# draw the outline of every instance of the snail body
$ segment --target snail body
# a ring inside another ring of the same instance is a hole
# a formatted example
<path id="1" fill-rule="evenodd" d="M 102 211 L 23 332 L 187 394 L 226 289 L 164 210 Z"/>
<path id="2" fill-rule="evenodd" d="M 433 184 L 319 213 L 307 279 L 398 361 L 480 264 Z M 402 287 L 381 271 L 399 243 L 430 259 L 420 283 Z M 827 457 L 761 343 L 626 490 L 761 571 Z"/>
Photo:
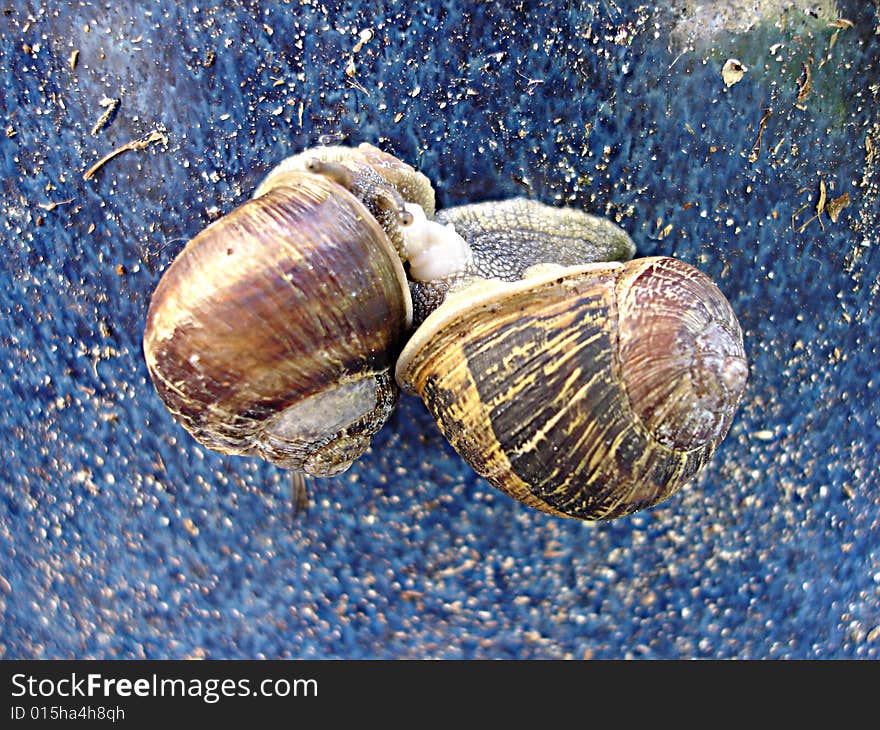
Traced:
<path id="1" fill-rule="evenodd" d="M 417 326 L 444 300 L 448 293 L 476 279 L 494 279 L 512 282 L 523 278 L 529 268 L 542 265 L 570 266 L 596 262 L 629 260 L 635 253 L 635 245 L 625 231 L 610 221 L 572 208 L 558 208 L 520 197 L 506 200 L 477 203 L 452 207 L 438 211 L 435 220 L 441 226 L 455 231 L 466 243 L 468 253 L 462 264 L 456 267 L 454 275 L 425 277 L 410 282 L 414 313 L 414 322 Z"/>
<path id="2" fill-rule="evenodd" d="M 677 259 L 658 257 L 570 267 L 540 267 L 531 275 L 514 282 L 478 280 L 452 294 L 427 319 L 408 342 L 396 364 L 396 378 L 403 389 L 421 396 L 446 438 L 475 471 L 500 490 L 534 508 L 554 515 L 584 519 L 611 519 L 661 503 L 701 470 L 728 429 L 746 384 L 747 370 L 740 327 L 725 297 L 704 274 Z"/>

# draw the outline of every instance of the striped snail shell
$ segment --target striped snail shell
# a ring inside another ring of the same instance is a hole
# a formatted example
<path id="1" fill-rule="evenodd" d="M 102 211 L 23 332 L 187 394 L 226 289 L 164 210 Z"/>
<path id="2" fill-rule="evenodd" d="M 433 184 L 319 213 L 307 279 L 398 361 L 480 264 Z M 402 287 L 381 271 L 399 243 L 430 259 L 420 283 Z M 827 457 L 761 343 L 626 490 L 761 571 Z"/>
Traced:
<path id="1" fill-rule="evenodd" d="M 611 519 L 659 504 L 700 471 L 727 432 L 746 385 L 747 368 L 740 326 L 727 300 L 709 277 L 678 259 L 655 257 L 618 263 L 533 267 L 519 281 L 477 280 L 452 291 L 410 338 L 396 365 L 396 378 L 404 390 L 420 395 L 448 440 L 473 469 L 498 489 L 532 507 L 554 515 L 584 519 Z"/>
<path id="2" fill-rule="evenodd" d="M 149 305 L 143 342 L 146 363 L 157 392 L 176 419 L 203 445 L 224 453 L 259 456 L 282 467 L 320 477 L 343 472 L 365 449 L 393 410 L 398 395 L 391 370 L 411 321 L 411 302 L 401 257 L 402 228 L 411 222 L 406 203 L 433 214 L 434 194 L 428 179 L 408 165 L 368 144 L 356 148 L 334 147 L 312 149 L 284 161 L 267 176 L 253 198 L 203 230 L 190 241 L 162 276 Z"/>

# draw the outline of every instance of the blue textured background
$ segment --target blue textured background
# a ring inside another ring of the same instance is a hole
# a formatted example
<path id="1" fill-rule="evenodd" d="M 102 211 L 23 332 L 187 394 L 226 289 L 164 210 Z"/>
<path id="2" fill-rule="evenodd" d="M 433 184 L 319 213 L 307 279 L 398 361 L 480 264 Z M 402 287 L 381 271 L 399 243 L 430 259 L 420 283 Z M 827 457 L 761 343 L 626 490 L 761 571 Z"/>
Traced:
<path id="1" fill-rule="evenodd" d="M 880 24 L 875 2 L 841 2 L 838 11 L 780 13 L 775 2 L 738 3 L 766 10 L 745 25 L 732 2 L 717 2 L 710 22 L 693 16 L 688 0 L 668 0 L 659 7 L 629 0 L 575 0 L 560 12 L 550 3 L 432 3 L 116 2 L 94 4 L 13 2 L 0 13 L 2 253 L 0 260 L 0 658 L 336 657 L 351 658 L 880 657 L 880 564 L 877 341 Z M 444 442 L 420 402 L 407 397 L 364 459 L 340 478 L 313 483 L 311 511 L 291 517 L 288 475 L 266 464 L 206 452 L 171 421 L 147 379 L 139 343 L 151 290 L 182 244 L 217 214 L 243 201 L 274 162 L 320 140 L 371 141 L 425 171 L 435 181 L 441 206 L 523 194 L 613 217 L 633 235 L 641 255 L 672 254 L 698 265 L 718 282 L 740 316 L 751 361 L 751 383 L 738 418 L 707 472 L 664 505 L 614 523 L 586 524 L 547 517 L 498 494 L 470 471 Z M 119 155 L 84 182 L 82 172 L 111 149 L 162 128 L 168 142 Z M 812 220 L 822 180 L 829 200 L 847 192 L 851 201 L 837 222 Z M 719 72 L 729 56 L 749 67 L 742 81 L 727 89 Z M 107 126 L 92 136 L 104 95 L 122 100 Z M 805 62 L 812 72 L 812 91 L 798 102 Z M 768 107 L 759 158 L 748 160 Z M 353 52 L 364 28 L 374 36 Z M 839 15 L 853 27 L 828 26 Z"/>

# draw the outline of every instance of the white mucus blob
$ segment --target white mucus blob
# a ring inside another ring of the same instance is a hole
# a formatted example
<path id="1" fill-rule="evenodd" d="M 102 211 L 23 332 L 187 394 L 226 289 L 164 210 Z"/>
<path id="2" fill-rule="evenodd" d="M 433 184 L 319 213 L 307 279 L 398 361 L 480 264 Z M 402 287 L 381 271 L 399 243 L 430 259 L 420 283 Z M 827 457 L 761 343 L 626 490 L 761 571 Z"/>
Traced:
<path id="1" fill-rule="evenodd" d="M 419 281 L 431 281 L 445 279 L 463 272 L 471 261 L 471 251 L 466 241 L 457 233 L 452 225 L 443 225 L 427 218 L 422 208 L 418 204 L 408 203 L 404 206 L 412 216 L 412 223 L 402 228 L 404 240 L 405 255 L 409 265 L 412 278 Z"/>

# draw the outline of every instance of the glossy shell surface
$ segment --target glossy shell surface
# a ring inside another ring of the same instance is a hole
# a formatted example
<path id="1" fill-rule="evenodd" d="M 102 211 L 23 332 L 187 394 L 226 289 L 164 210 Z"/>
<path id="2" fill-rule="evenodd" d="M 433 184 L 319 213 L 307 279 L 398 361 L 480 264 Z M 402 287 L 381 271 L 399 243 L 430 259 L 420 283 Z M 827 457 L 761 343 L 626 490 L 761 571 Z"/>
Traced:
<path id="1" fill-rule="evenodd" d="M 584 265 L 512 283 L 483 282 L 453 295 L 429 317 L 409 342 L 396 366 L 400 386 L 420 395 L 449 441 L 480 475 L 502 491 L 537 509 L 556 515 L 586 519 L 609 519 L 661 503 L 702 469 L 727 431 L 746 384 L 747 368 L 740 327 L 725 297 L 705 275 L 682 261 L 661 257 L 618 263 Z"/>
<path id="2" fill-rule="evenodd" d="M 204 445 L 227 453 L 257 455 L 284 467 L 324 476 L 342 471 L 364 450 L 395 404 L 396 390 L 389 370 L 401 344 L 410 314 L 404 270 L 384 231 L 353 194 L 323 177 L 293 170 L 258 198 L 247 202 L 194 237 L 164 274 L 153 295 L 144 334 L 144 354 L 152 380 L 167 407 L 192 435 Z"/>

